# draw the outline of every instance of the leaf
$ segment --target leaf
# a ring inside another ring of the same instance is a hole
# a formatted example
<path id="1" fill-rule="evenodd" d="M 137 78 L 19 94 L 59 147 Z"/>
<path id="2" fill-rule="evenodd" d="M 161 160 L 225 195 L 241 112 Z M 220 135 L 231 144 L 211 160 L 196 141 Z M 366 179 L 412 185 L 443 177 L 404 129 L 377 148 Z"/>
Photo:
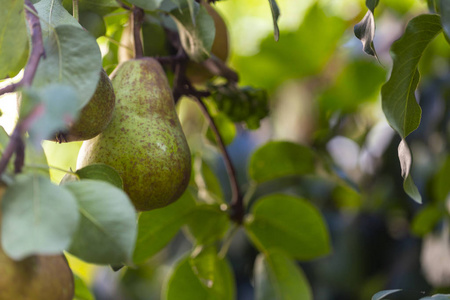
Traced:
<path id="1" fill-rule="evenodd" d="M 196 4 L 197 10 L 195 10 L 195 22 L 193 22 L 193 17 L 191 9 L 188 7 L 181 9 L 174 9 L 169 13 L 177 25 L 180 37 L 181 44 L 191 60 L 198 62 L 202 62 L 210 56 L 212 46 L 215 36 L 215 27 L 214 22 L 204 6 Z"/>
<path id="2" fill-rule="evenodd" d="M 218 259 L 217 254 L 217 248 L 214 246 L 209 246 L 203 247 L 201 246 L 194 249 L 189 260 L 189 262 L 193 272 L 204 286 L 209 289 L 214 288 L 214 284 L 216 280 L 215 275 L 217 264 Z"/>
<path id="3" fill-rule="evenodd" d="M 247 233 L 254 244 L 260 251 L 265 252 L 276 250 L 281 250 L 297 260 L 308 260 L 328 254 L 331 249 L 329 235 L 324 221 L 319 211 L 312 205 L 303 199 L 291 196 L 280 194 L 274 194 L 258 199 L 252 208 L 251 213 L 245 220 L 244 224 Z"/>
<path id="4" fill-rule="evenodd" d="M 370 11 L 374 12 L 375 9 L 379 3 L 379 0 L 366 0 L 366 6 Z"/>
<path id="5" fill-rule="evenodd" d="M 79 23 L 63 6 L 61 0 L 40 0 L 35 6 L 36 9 L 39 15 L 43 38 L 45 38 L 53 34 L 54 34 L 55 27 L 62 25 L 71 25 L 82 29 L 82 27 Z"/>
<path id="6" fill-rule="evenodd" d="M 102 16 L 104 16 L 109 13 L 110 13 L 119 7 L 116 1 L 117 0 L 78 0 L 79 9 L 80 13 L 82 11 L 89 11 L 93 12 Z M 68 12 L 72 14 L 72 0 L 63 0 L 62 3 L 64 7 Z"/>
<path id="7" fill-rule="evenodd" d="M 441 24 L 445 35 L 447 40 L 448 41 L 450 37 L 450 3 L 449 1 L 441 0 L 440 3 L 440 4 Z"/>
<path id="8" fill-rule="evenodd" d="M 450 294 L 445 295 L 443 294 L 437 294 L 435 295 L 434 295 L 430 297 L 425 297 L 418 299 L 421 300 L 449 300 L 450 298 Z"/>
<path id="9" fill-rule="evenodd" d="M 219 206 L 215 205 L 199 205 L 193 209 L 187 218 L 186 226 L 188 235 L 191 237 L 196 245 L 202 245 L 212 243 L 221 239 L 227 231 L 230 225 L 229 217 L 227 212 L 221 210 Z"/>
<path id="10" fill-rule="evenodd" d="M 357 38 L 362 41 L 364 52 L 372 56 L 377 57 L 373 42 L 375 34 L 375 22 L 373 12 L 370 10 L 368 10 L 362 21 L 354 26 L 354 33 Z"/>
<path id="11" fill-rule="evenodd" d="M 128 2 L 132 4 L 145 10 L 153 11 L 157 9 L 163 1 L 164 0 L 128 0 Z"/>
<path id="12" fill-rule="evenodd" d="M 138 220 L 138 232 L 135 249 L 133 256 L 133 260 L 135 264 L 141 264 L 165 247 L 178 231 L 182 225 L 186 222 L 186 218 L 195 206 L 195 201 L 188 190 L 186 191 L 179 200 L 165 207 L 141 213 Z"/>
<path id="13" fill-rule="evenodd" d="M 5 252 L 12 258 L 16 260 L 20 260 L 28 256 L 35 254 L 42 254 L 46 255 L 59 254 L 69 246 L 71 239 L 75 232 L 79 221 L 79 216 L 75 198 L 66 190 L 51 183 L 49 179 L 35 174 L 17 176 L 15 182 L 7 188 L 2 201 L 2 210 L 1 243 Z"/>
<path id="14" fill-rule="evenodd" d="M 414 131 L 419 126 L 421 117 L 421 109 L 417 102 L 414 94 L 418 84 L 420 77 L 418 69 L 418 63 L 426 47 L 442 29 L 440 22 L 440 17 L 436 15 L 428 15 L 424 14 L 414 18 L 409 22 L 404 34 L 399 40 L 395 41 L 391 47 L 392 56 L 394 61 L 390 79 L 383 86 L 381 91 L 382 97 L 382 105 L 383 111 L 390 125 L 404 138 Z"/>
<path id="15" fill-rule="evenodd" d="M 218 178 L 214 171 L 211 168 L 206 161 L 202 160 L 201 163 L 201 170 L 200 170 L 205 186 L 205 191 L 212 196 L 216 203 L 224 203 L 224 197 L 222 187 Z"/>
<path id="16" fill-rule="evenodd" d="M 9 77 L 14 77 L 23 68 L 26 63 L 28 55 L 28 41 L 25 17 L 24 0 L 1 0 L 0 3 L 1 10 L 0 11 L 0 80 Z"/>
<path id="17" fill-rule="evenodd" d="M 91 292 L 84 281 L 78 276 L 75 274 L 73 274 L 74 278 L 75 290 L 74 300 L 95 300 L 95 299 Z"/>
<path id="18" fill-rule="evenodd" d="M 134 248 L 136 237 L 136 232 L 135 209 L 128 197 L 122 190 L 108 183 L 102 181 L 85 179 L 84 180 L 66 183 L 62 186 L 72 193 L 75 197 L 78 203 L 78 207 L 81 216 L 80 223 L 69 248 L 68 252 L 76 256 L 89 263 L 102 264 L 110 264 L 131 263 L 131 259 Z"/>
<path id="19" fill-rule="evenodd" d="M 251 157 L 248 170 L 250 178 L 259 183 L 275 179 L 281 177 L 296 175 L 302 175 L 309 174 L 314 172 L 314 154 L 311 149 L 301 145 L 286 141 L 273 141 L 267 143 L 256 150 Z"/>
<path id="20" fill-rule="evenodd" d="M 292 260 L 279 252 L 272 252 L 265 254 L 259 254 L 256 259 L 254 269 L 255 293 L 255 300 L 292 299 L 312 300 L 313 298 L 311 288 L 306 277 L 300 267 Z"/>
<path id="21" fill-rule="evenodd" d="M 400 289 L 395 289 L 391 290 L 387 290 L 381 291 L 377 293 L 373 296 L 371 300 L 379 300 L 384 299 L 384 297 L 400 291 L 402 290 Z"/>
<path id="22" fill-rule="evenodd" d="M 99 78 L 102 65 L 100 51 L 95 39 L 86 31 L 77 27 L 69 25 L 62 25 L 55 28 L 55 31 L 45 39 L 44 44 L 46 55 L 46 59 L 41 59 L 35 76 L 33 82 L 33 86 L 38 87 L 42 87 L 52 83 L 59 83 L 73 86 L 76 90 L 80 100 L 79 107 L 80 109 L 90 100 L 96 89 Z"/>
<path id="23" fill-rule="evenodd" d="M 50 137 L 60 130 L 66 128 L 67 125 L 75 120 L 77 115 L 79 104 L 79 98 L 76 90 L 72 86 L 65 84 L 51 83 L 43 88 L 30 88 L 23 90 L 22 95 L 20 119 L 25 119 L 28 115 L 24 110 L 28 110 L 26 107 L 32 108 L 35 113 L 35 117 L 31 120 L 29 132 L 30 138 L 36 149 L 39 149 L 41 141 Z"/>
<path id="24" fill-rule="evenodd" d="M 439 163 L 441 166 L 438 172 L 434 176 L 432 182 L 432 194 L 435 199 L 439 202 L 444 202 L 447 198 L 450 192 L 450 186 L 448 183 L 448 179 L 450 176 L 450 155 L 447 155 L 444 162 Z"/>
<path id="25" fill-rule="evenodd" d="M 118 188 L 123 189 L 123 183 L 122 179 L 117 171 L 109 165 L 99 163 L 97 164 L 92 164 L 77 170 L 76 173 L 80 179 L 90 179 L 101 180 L 109 183 L 113 185 Z"/>
<path id="26" fill-rule="evenodd" d="M 420 193 L 415 185 L 410 173 L 410 170 L 412 162 L 412 156 L 409 148 L 405 140 L 403 138 L 399 145 L 398 150 L 398 154 L 400 162 L 401 168 L 402 176 L 404 180 L 403 186 L 405 191 L 412 199 L 418 203 L 422 203 L 422 199 Z"/>
<path id="27" fill-rule="evenodd" d="M 276 0 L 269 0 L 269 2 L 272 14 L 274 30 L 274 35 L 275 41 L 277 41 L 279 40 L 279 36 L 278 19 L 280 15 L 279 7 L 278 6 Z"/>
<path id="28" fill-rule="evenodd" d="M 189 256 L 182 258 L 174 267 L 163 289 L 162 296 L 161 298 L 166 300 L 193 299 L 235 300 L 235 289 L 234 276 L 227 260 L 218 258 L 215 253 L 208 252 L 208 254 L 198 258 L 196 265 L 202 263 L 204 266 L 208 262 L 214 261 L 213 274 L 214 281 L 211 287 L 209 288 L 202 283 L 200 278 L 196 274 L 191 266 L 190 260 Z M 210 257 L 214 254 L 213 258 Z"/>

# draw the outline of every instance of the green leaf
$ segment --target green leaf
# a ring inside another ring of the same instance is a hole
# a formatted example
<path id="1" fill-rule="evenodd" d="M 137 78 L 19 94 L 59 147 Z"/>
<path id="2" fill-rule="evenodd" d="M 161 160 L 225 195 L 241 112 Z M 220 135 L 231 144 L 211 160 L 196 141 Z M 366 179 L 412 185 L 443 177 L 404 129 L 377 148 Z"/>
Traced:
<path id="1" fill-rule="evenodd" d="M 22 107 L 32 107 L 34 111 L 38 110 L 35 118 L 33 118 L 29 132 L 31 141 L 35 146 L 38 149 L 42 140 L 50 137 L 60 130 L 66 128 L 67 125 L 75 120 L 80 101 L 76 90 L 71 85 L 55 83 L 51 83 L 41 88 L 30 88 L 23 90 L 22 94 L 21 109 L 21 113 L 20 118 L 23 119 L 27 116 Z"/>
<path id="2" fill-rule="evenodd" d="M 163 0 L 128 0 L 128 2 L 136 6 L 145 9 L 143 10 L 148 10 L 152 11 L 158 9 Z"/>
<path id="3" fill-rule="evenodd" d="M 445 212 L 441 209 L 434 205 L 427 205 L 415 216 L 412 222 L 411 227 L 411 231 L 416 235 L 421 237 L 432 231 L 436 225 L 441 219 L 444 215 Z"/>
<path id="4" fill-rule="evenodd" d="M 54 34 L 55 27 L 62 25 L 71 25 L 83 29 L 79 23 L 63 6 L 61 0 L 40 0 L 35 6 L 41 20 L 40 22 L 43 36 L 45 38 L 53 34 Z"/>
<path id="5" fill-rule="evenodd" d="M 331 249 L 329 235 L 324 221 L 319 211 L 312 205 L 303 199 L 291 196 L 279 194 L 274 194 L 258 199 L 252 208 L 251 213 L 245 220 L 245 228 L 248 235 L 256 247 L 263 252 L 267 252 L 273 250 L 281 250 L 297 260 L 310 260 L 328 254 Z"/>
<path id="6" fill-rule="evenodd" d="M 387 290 L 381 291 L 377 293 L 373 296 L 371 300 L 378 300 L 385 299 L 385 297 L 392 294 L 403 290 L 399 289 L 394 289 L 392 290 Z"/>
<path id="7" fill-rule="evenodd" d="M 313 299 L 311 288 L 306 277 L 300 267 L 292 260 L 279 252 L 273 252 L 265 254 L 259 254 L 255 262 L 254 270 L 255 292 L 255 300 L 296 299 L 309 300 Z"/>
<path id="8" fill-rule="evenodd" d="M 212 196 L 216 203 L 224 203 L 224 199 L 222 187 L 219 180 L 214 172 L 211 168 L 206 161 L 202 160 L 201 165 L 201 170 L 200 170 L 205 186 L 205 191 Z"/>
<path id="9" fill-rule="evenodd" d="M 192 10 L 188 7 L 181 9 L 175 9 L 170 12 L 171 16 L 176 23 L 179 33 L 182 46 L 188 55 L 190 59 L 196 62 L 202 62 L 210 56 L 212 46 L 215 36 L 214 22 L 212 18 L 208 13 L 205 7 L 196 3 L 195 4 L 197 9 Z M 195 12 L 195 23 L 193 17 L 192 12 Z"/>
<path id="10" fill-rule="evenodd" d="M 28 43 L 27 30 L 25 18 L 24 0 L 1 0 L 0 3 L 1 10 L 0 11 L 0 79 L 3 79 L 7 77 L 14 77 L 23 68 L 26 63 L 28 55 Z"/>
<path id="11" fill-rule="evenodd" d="M 435 295 L 434 295 L 430 297 L 425 297 L 418 299 L 421 300 L 449 300 L 450 298 L 450 294 L 445 295 L 443 294 L 437 294 Z"/>
<path id="12" fill-rule="evenodd" d="M 411 176 L 410 172 L 412 161 L 412 156 L 409 148 L 405 140 L 403 138 L 399 145 L 398 150 L 398 154 L 400 162 L 401 168 L 402 176 L 404 180 L 403 184 L 404 190 L 412 199 L 418 203 L 422 203 L 422 199 L 420 194 Z"/>
<path id="13" fill-rule="evenodd" d="M 110 13 L 119 7 L 116 0 L 78 0 L 79 10 L 80 12 L 89 11 L 93 12 L 102 16 L 104 16 L 109 13 Z M 73 14 L 72 9 L 72 4 L 73 0 L 63 0 L 62 2 L 65 9 L 71 14 Z"/>
<path id="14" fill-rule="evenodd" d="M 11 258 L 19 260 L 33 254 L 42 254 L 47 255 L 60 253 L 68 247 L 75 232 L 79 221 L 79 216 L 75 198 L 69 192 L 62 188 L 51 183 L 49 179 L 35 174 L 17 176 L 15 182 L 7 188 L 2 201 L 2 210 L 1 243 L 4 250 Z"/>
<path id="15" fill-rule="evenodd" d="M 46 55 L 46 59 L 41 59 L 35 76 L 33 82 L 33 86 L 38 87 L 42 87 L 52 83 L 59 83 L 73 86 L 76 90 L 80 100 L 79 108 L 83 107 L 90 99 L 95 92 L 99 79 L 101 67 L 101 53 L 95 38 L 83 29 L 69 25 L 62 25 L 55 28 L 55 31 L 45 39 L 44 44 Z"/>
<path id="16" fill-rule="evenodd" d="M 272 14 L 274 30 L 274 37 L 277 42 L 279 40 L 279 36 L 278 19 L 280 15 L 279 7 L 278 6 L 276 0 L 269 0 L 269 2 Z"/>
<path id="17" fill-rule="evenodd" d="M 75 290 L 74 300 L 95 300 L 95 299 L 91 292 L 84 281 L 78 276 L 75 274 L 73 274 L 74 278 Z"/>
<path id="18" fill-rule="evenodd" d="M 275 179 L 281 177 L 296 175 L 302 175 L 314 173 L 314 154 L 312 150 L 307 147 L 287 141 L 273 141 L 267 143 L 256 150 L 250 159 L 249 170 L 249 177 L 259 183 Z"/>
<path id="19" fill-rule="evenodd" d="M 390 79 L 382 86 L 382 105 L 383 111 L 390 125 L 404 138 L 414 131 L 419 126 L 421 117 L 421 109 L 415 98 L 415 91 L 419 82 L 420 77 L 418 69 L 418 63 L 424 51 L 428 45 L 441 31 L 440 17 L 437 15 L 428 15 L 424 14 L 414 18 L 409 22 L 404 34 L 399 40 L 395 41 L 391 47 L 392 56 L 394 61 Z"/>
<path id="20" fill-rule="evenodd" d="M 92 164 L 77 170 L 76 173 L 80 179 L 90 179 L 101 180 L 110 183 L 118 188 L 123 189 L 123 183 L 122 179 L 117 171 L 109 165 L 99 163 L 97 164 Z"/>
<path id="21" fill-rule="evenodd" d="M 441 0 L 440 3 L 440 4 L 441 24 L 445 35 L 448 41 L 450 37 L 450 2 L 445 0 Z"/>
<path id="22" fill-rule="evenodd" d="M 163 294 L 162 299 L 166 300 L 193 299 L 235 300 L 235 286 L 233 274 L 228 262 L 224 259 L 218 258 L 216 253 L 209 251 L 201 256 L 199 256 L 195 262 L 190 262 L 191 258 L 188 256 L 181 259 L 174 267 L 163 290 Z M 209 280 L 209 287 L 204 284 L 205 269 L 212 270 L 213 273 L 207 276 L 213 278 L 212 285 Z M 197 267 L 196 272 L 192 269 L 192 264 L 198 267 L 202 264 L 202 273 Z M 208 266 L 212 261 L 213 265 Z M 198 275 L 202 276 L 199 279 Z"/>
<path id="23" fill-rule="evenodd" d="M 362 41 L 364 52 L 372 56 L 377 57 L 373 42 L 375 34 L 375 22 L 373 12 L 374 11 L 368 10 L 366 14 L 363 19 L 359 23 L 354 26 L 354 33 L 357 38 Z"/>
<path id="24" fill-rule="evenodd" d="M 95 180 L 82 180 L 64 184 L 63 187 L 72 193 L 76 198 L 81 216 L 80 223 L 68 251 L 69 252 L 87 262 L 99 264 L 110 264 L 131 263 L 131 259 L 134 248 L 136 237 L 136 232 L 135 209 L 128 197 L 122 190 L 106 182 Z"/>
<path id="25" fill-rule="evenodd" d="M 221 239 L 227 231 L 230 225 L 229 217 L 227 212 L 221 210 L 218 205 L 198 205 L 189 215 L 187 219 L 186 228 L 188 234 L 193 240 L 196 245 L 202 245 L 212 243 Z"/>
<path id="26" fill-rule="evenodd" d="M 165 247 L 178 231 L 182 225 L 186 222 L 186 218 L 195 206 L 195 201 L 188 190 L 186 191 L 180 199 L 166 207 L 144 212 L 141 213 L 138 220 L 138 233 L 133 259 L 134 263 L 141 264 Z"/>
<path id="27" fill-rule="evenodd" d="M 374 12 L 375 9 L 379 3 L 379 0 L 366 0 L 366 6 L 370 11 Z"/>

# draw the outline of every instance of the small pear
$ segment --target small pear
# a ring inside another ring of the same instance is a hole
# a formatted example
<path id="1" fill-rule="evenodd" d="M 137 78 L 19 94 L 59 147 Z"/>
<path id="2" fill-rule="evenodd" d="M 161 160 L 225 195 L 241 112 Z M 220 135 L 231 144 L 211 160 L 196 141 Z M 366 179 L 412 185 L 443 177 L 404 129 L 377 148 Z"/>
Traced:
<path id="1" fill-rule="evenodd" d="M 20 261 L 16 261 L 8 257 L 4 252 L 0 243 L 0 300 L 72 300 L 74 295 L 74 281 L 73 276 L 64 255 L 38 256 L 32 256 Z M 0 203 L 5 190 L 5 186 L 0 184 Z"/>
<path id="2" fill-rule="evenodd" d="M 52 140 L 60 142 L 68 142 L 88 140 L 96 136 L 105 129 L 111 120 L 115 105 L 115 96 L 111 80 L 109 78 L 106 72 L 102 69 L 95 93 L 86 105 L 82 108 L 76 121 L 72 124 L 69 127 L 66 131 L 59 132 Z"/>
<path id="3" fill-rule="evenodd" d="M 112 120 L 106 129 L 96 137 L 83 143 L 78 157 L 77 168 L 96 163 L 105 163 L 116 169 L 123 179 L 124 189 L 138 210 L 144 211 L 166 206 L 179 198 L 188 185 L 191 169 L 190 151 L 176 112 L 172 93 L 165 74 L 161 66 L 154 58 L 142 58 L 127 61 L 119 65 L 112 75 L 112 80 L 116 96 L 116 107 L 114 111 Z"/>

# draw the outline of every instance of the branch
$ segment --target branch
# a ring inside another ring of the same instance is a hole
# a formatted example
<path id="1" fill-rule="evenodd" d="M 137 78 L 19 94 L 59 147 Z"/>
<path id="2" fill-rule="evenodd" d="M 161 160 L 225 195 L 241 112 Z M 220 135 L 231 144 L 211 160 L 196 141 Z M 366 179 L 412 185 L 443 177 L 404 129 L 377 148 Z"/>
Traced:
<path id="1" fill-rule="evenodd" d="M 132 14 L 133 34 L 134 38 L 135 54 L 135 58 L 142 58 L 144 55 L 143 50 L 143 46 L 140 33 L 144 18 L 144 10 L 138 7 L 134 6 L 133 7 Z"/>
<path id="2" fill-rule="evenodd" d="M 131 10 L 133 9 L 129 6 L 125 4 L 121 1 L 120 0 L 116 0 L 116 1 L 120 7 L 125 9 L 127 10 Z"/>
<path id="3" fill-rule="evenodd" d="M 229 155 L 220 133 L 215 123 L 213 118 L 210 114 L 205 104 L 202 100 L 202 98 L 209 96 L 209 92 L 205 92 L 196 90 L 188 83 L 187 84 L 188 88 L 186 94 L 195 100 L 199 105 L 204 115 L 207 119 L 214 134 L 219 148 L 223 155 L 226 168 L 229 177 L 231 188 L 232 194 L 231 205 L 231 219 L 240 224 L 243 222 L 244 212 L 244 207 L 243 200 L 237 180 L 236 172 L 232 163 Z"/>
<path id="4" fill-rule="evenodd" d="M 18 87 L 25 86 L 30 86 L 35 76 L 40 59 L 45 56 L 45 52 L 43 44 L 41 27 L 37 12 L 30 0 L 25 0 L 26 12 L 26 18 L 31 34 L 32 51 L 31 52 L 30 57 L 24 71 L 24 76 L 18 83 L 10 85 L 0 90 L 0 95 L 10 92 L 14 92 Z M 22 137 L 26 130 L 27 130 L 31 120 L 35 117 L 39 110 L 39 108 L 35 108 L 33 112 L 22 121 L 17 124 L 10 138 L 10 140 L 0 160 L 0 175 L 5 171 L 12 156 L 15 152 L 16 156 L 14 165 L 16 173 L 21 172 L 24 163 L 25 149 L 24 143 Z"/>
<path id="5" fill-rule="evenodd" d="M 18 83 L 14 83 L 5 87 L 0 90 L 0 95 L 16 91 L 18 87 L 25 86 L 30 86 L 34 78 L 41 57 L 45 57 L 45 52 L 43 44 L 41 27 L 39 19 L 37 15 L 37 11 L 33 5 L 30 0 L 25 0 L 26 14 L 26 19 L 31 33 L 31 37 L 32 49 L 29 60 L 25 68 L 23 77 Z"/>

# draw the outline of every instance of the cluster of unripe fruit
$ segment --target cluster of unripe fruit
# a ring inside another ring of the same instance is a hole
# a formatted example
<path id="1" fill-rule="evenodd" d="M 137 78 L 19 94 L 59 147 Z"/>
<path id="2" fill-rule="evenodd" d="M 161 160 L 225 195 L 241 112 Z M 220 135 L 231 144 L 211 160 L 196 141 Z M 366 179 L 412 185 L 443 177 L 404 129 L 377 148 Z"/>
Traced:
<path id="1" fill-rule="evenodd" d="M 191 158 L 190 151 L 176 112 L 173 96 L 165 73 L 158 61 L 152 58 L 146 57 L 138 59 L 128 59 L 122 62 L 111 75 L 111 80 L 105 71 L 101 69 L 100 78 L 95 93 L 88 103 L 81 111 L 77 120 L 64 131 L 57 133 L 53 140 L 61 142 L 84 141 L 78 157 L 77 169 L 95 163 L 102 163 L 112 166 L 122 177 L 124 190 L 138 211 L 144 211 L 164 207 L 177 200 L 187 187 L 191 172 Z M 63 255 L 57 256 L 33 256 L 21 261 L 13 261 L 0 249 L 0 299 L 7 300 L 46 299 L 71 300 L 74 292 L 73 276 Z M 224 61 L 228 55 L 228 39 L 225 24 L 218 14 L 208 5 L 204 4 L 216 23 L 216 38 L 212 49 L 212 53 Z M 186 75 L 196 84 L 213 77 L 201 64 L 190 63 Z M 6 187 L 0 187 L 0 201 Z M 123 39 L 130 38 L 124 35 Z"/>

